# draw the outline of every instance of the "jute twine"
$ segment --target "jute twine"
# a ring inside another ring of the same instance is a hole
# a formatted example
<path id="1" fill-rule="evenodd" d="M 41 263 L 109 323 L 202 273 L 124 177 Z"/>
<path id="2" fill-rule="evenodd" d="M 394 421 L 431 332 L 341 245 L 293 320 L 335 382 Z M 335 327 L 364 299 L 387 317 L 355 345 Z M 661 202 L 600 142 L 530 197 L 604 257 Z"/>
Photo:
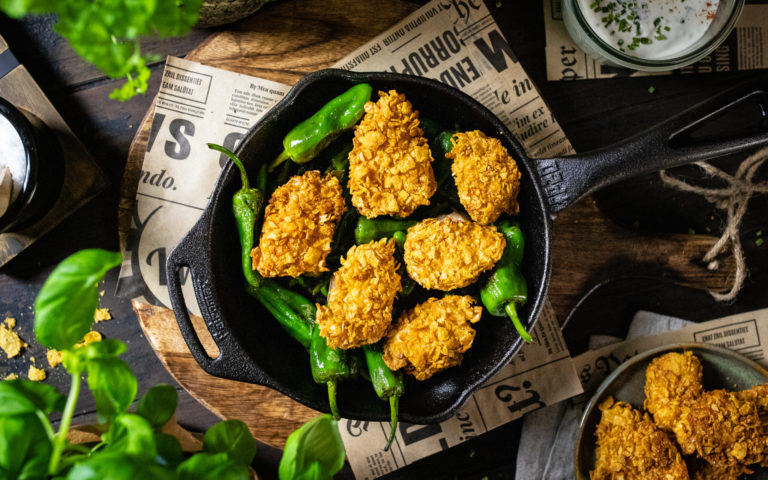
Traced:
<path id="1" fill-rule="evenodd" d="M 700 195 L 718 208 L 727 211 L 727 223 L 721 236 L 703 258 L 711 271 L 720 267 L 716 257 L 729 242 L 736 265 L 736 270 L 731 289 L 725 293 L 711 291 L 709 292 L 717 301 L 729 301 L 734 300 L 742 287 L 748 272 L 739 233 L 740 225 L 746 212 L 749 201 L 752 196 L 768 192 L 768 182 L 754 182 L 753 178 L 760 168 L 768 159 L 768 148 L 764 148 L 752 155 L 742 162 L 733 176 L 707 163 L 701 162 L 693 163 L 708 175 L 723 180 L 726 185 L 722 188 L 707 188 L 693 185 L 671 175 L 665 170 L 660 171 L 660 177 L 665 184 L 684 191 Z"/>

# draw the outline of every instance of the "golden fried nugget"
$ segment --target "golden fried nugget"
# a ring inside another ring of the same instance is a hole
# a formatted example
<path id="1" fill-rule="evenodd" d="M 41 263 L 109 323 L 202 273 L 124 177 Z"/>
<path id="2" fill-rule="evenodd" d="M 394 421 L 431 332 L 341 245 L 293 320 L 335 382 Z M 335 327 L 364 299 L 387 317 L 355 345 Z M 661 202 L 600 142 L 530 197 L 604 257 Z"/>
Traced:
<path id="1" fill-rule="evenodd" d="M 440 299 L 431 298 L 403 313 L 387 336 L 383 349 L 383 359 L 389 368 L 395 370 L 402 368 L 405 372 L 414 376 L 418 380 L 425 380 L 441 370 L 460 364 L 464 354 L 471 346 L 476 333 L 470 324 L 479 321 L 482 313 L 482 307 L 473 305 L 475 300 L 469 296 L 448 295 Z"/>
<path id="2" fill-rule="evenodd" d="M 265 211 L 264 220 L 259 243 L 251 252 L 253 268 L 265 277 L 289 276 L 296 277 L 304 273 L 319 273 L 328 270 L 324 261 L 331 250 L 331 244 L 336 226 L 346 209 L 341 186 L 337 178 L 330 174 L 322 178 L 320 171 L 308 171 L 300 176 L 294 176 L 285 184 L 277 188 L 270 199 Z"/>
<path id="3" fill-rule="evenodd" d="M 422 286 L 429 289 L 448 290 L 464 287 L 473 283 L 481 273 L 492 268 L 501 257 L 506 244 L 504 237 L 494 226 L 483 226 L 470 221 L 458 221 L 448 217 L 440 219 L 425 219 L 409 229 L 404 246 L 404 257 L 409 275 Z"/>
<path id="4" fill-rule="evenodd" d="M 520 187 L 521 174 L 514 159 L 509 155 L 499 139 L 488 137 L 479 130 L 462 133 L 457 133 L 452 136 L 453 148 L 445 157 L 453 159 L 452 170 L 461 203 L 474 221 L 484 225 L 494 222 L 503 213 L 516 215 L 519 211 L 517 200 Z"/>
<path id="5" fill-rule="evenodd" d="M 431 164 L 433 160 L 427 141 L 419 127 L 418 114 L 404 95 L 392 90 L 387 93 L 379 92 L 380 98 L 377 103 L 369 102 L 365 105 L 365 115 L 355 131 L 352 150 L 349 155 L 350 162 L 348 187 L 352 196 L 352 203 L 361 214 L 369 218 L 385 215 L 404 217 L 409 215 L 419 206 L 429 204 L 429 199 L 437 188 Z"/>
<path id="6" fill-rule="evenodd" d="M 644 407 L 653 417 L 654 423 L 664 430 L 672 431 L 674 423 L 678 420 L 683 406 L 692 403 L 703 392 L 702 379 L 702 367 L 698 358 L 690 350 L 682 353 L 671 352 L 653 359 L 646 371 L 645 393 L 646 397 Z"/>
<path id="7" fill-rule="evenodd" d="M 317 320 L 320 330 L 320 335 L 324 337 L 331 348 L 349 349 L 376 342 L 384 336 L 392 321 L 392 310 L 394 300 L 401 287 L 401 277 L 397 272 L 398 264 L 394 258 L 395 245 L 394 240 L 381 239 L 367 244 L 351 247 L 345 258 L 340 259 L 342 266 L 334 273 L 328 297 L 328 306 L 318 305 Z"/>
<path id="8" fill-rule="evenodd" d="M 596 431 L 597 440 L 595 469 L 589 473 L 592 480 L 672 480 L 689 478 L 687 467 L 677 447 L 665 432 L 659 429 L 651 420 L 648 414 L 642 414 L 626 402 L 616 402 L 610 397 L 598 406 L 602 413 L 601 419 Z"/>
<path id="9" fill-rule="evenodd" d="M 724 468 L 737 464 L 747 465 L 760 462 L 764 457 L 766 450 L 766 437 L 759 418 L 757 406 L 753 403 L 742 399 L 736 394 L 722 390 L 704 391 L 692 404 L 683 406 L 680 416 L 675 423 L 673 430 L 683 454 L 695 454 L 716 467 Z"/>

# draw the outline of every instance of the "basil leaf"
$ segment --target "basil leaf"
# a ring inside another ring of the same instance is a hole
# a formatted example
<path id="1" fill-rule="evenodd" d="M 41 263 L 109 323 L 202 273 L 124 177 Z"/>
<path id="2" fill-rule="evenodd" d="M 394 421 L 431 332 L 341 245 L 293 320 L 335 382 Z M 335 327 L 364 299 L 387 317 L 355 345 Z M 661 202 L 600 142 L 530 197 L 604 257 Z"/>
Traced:
<path id="1" fill-rule="evenodd" d="M 346 454 L 338 429 L 338 424 L 331 416 L 326 414 L 312 419 L 290 435 L 287 440 L 283 455 L 279 467 L 279 480 L 318 479 L 330 479 L 343 467 Z"/>
<path id="2" fill-rule="evenodd" d="M 154 461 L 157 454 L 157 449 L 152 428 L 146 420 L 138 415 L 132 414 L 120 414 L 112 421 L 105 440 L 109 447 L 109 451 L 117 451 L 143 458 L 146 461 Z"/>
<path id="3" fill-rule="evenodd" d="M 178 403 L 178 394 L 175 388 L 170 385 L 164 384 L 158 384 L 149 389 L 138 402 L 137 413 L 149 422 L 153 428 L 158 428 L 164 425 L 173 417 Z"/>
<path id="4" fill-rule="evenodd" d="M 126 346 L 122 341 L 114 339 L 106 339 L 99 342 L 92 343 L 85 346 L 64 351 L 62 357 L 62 362 L 67 370 L 71 373 L 80 373 L 86 370 L 88 361 L 93 359 L 110 358 L 114 358 L 120 355 L 126 351 Z"/>
<path id="5" fill-rule="evenodd" d="M 116 358 L 95 358 L 87 361 L 86 365 L 88 385 L 95 399 L 99 422 L 103 423 L 121 413 L 125 412 L 135 398 L 137 390 L 137 381 L 126 362 Z"/>
<path id="6" fill-rule="evenodd" d="M 84 461 L 78 463 L 71 469 L 66 477 L 67 480 L 169 480 L 174 479 L 173 472 L 145 459 L 121 452 L 117 452 L 106 449 L 93 455 Z"/>
<path id="7" fill-rule="evenodd" d="M 179 465 L 177 469 L 178 480 L 249 480 L 250 477 L 248 467 L 231 462 L 225 453 L 209 454 L 211 453 L 199 453 L 194 455 Z"/>
<path id="8" fill-rule="evenodd" d="M 209 453 L 225 453 L 232 462 L 247 466 L 251 464 L 256 452 L 256 443 L 248 428 L 245 423 L 239 420 L 226 420 L 218 423 L 212 426 L 205 434 L 203 441 L 203 451 Z"/>
<path id="9" fill-rule="evenodd" d="M 97 284 L 110 269 L 121 264 L 121 254 L 98 249 L 80 251 L 66 258 L 55 268 L 42 287 L 35 301 L 35 315 L 34 330 L 38 341 L 46 347 L 62 350 L 68 349 L 80 340 L 90 330 L 98 303 Z"/>
<path id="10" fill-rule="evenodd" d="M 180 443 L 174 436 L 160 432 L 155 432 L 154 438 L 157 449 L 158 463 L 175 469 L 184 459 L 184 455 Z"/>
<path id="11" fill-rule="evenodd" d="M 27 380 L 18 379 L 0 382 L 0 415 L 15 415 L 25 413 L 34 413 L 36 410 L 40 410 L 47 415 L 54 411 L 62 411 L 66 402 L 66 398 L 50 385 L 40 383 Z"/>
<path id="12" fill-rule="evenodd" d="M 38 418 L 35 414 L 28 413 L 21 415 L 0 417 L 0 477 L 11 479 L 23 479 L 27 480 L 47 478 L 48 464 L 52 449 L 50 441 Z"/>

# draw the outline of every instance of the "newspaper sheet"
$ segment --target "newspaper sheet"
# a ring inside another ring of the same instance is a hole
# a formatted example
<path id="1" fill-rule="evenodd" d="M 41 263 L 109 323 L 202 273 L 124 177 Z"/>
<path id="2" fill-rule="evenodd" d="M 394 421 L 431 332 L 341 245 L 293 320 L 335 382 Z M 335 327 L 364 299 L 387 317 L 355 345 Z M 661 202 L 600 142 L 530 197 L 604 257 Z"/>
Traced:
<path id="1" fill-rule="evenodd" d="M 614 370 L 628 358 L 661 345 L 682 342 L 698 342 L 714 344 L 733 350 L 756 361 L 768 369 L 768 344 L 763 340 L 768 338 L 768 308 L 695 324 L 676 330 L 655 335 L 634 339 L 588 351 L 573 358 L 574 367 L 579 374 L 585 391 L 593 391 Z"/>
<path id="2" fill-rule="evenodd" d="M 172 57 L 167 60 L 137 194 L 137 205 L 117 292 L 161 306 L 169 306 L 164 268 L 166 255 L 199 218 L 225 160 L 205 146 L 211 141 L 232 148 L 264 112 L 285 95 L 289 87 L 262 79 L 241 75 Z M 336 67 L 360 71 L 386 71 L 432 77 L 463 91 L 487 106 L 507 125 L 531 156 L 544 157 L 569 154 L 574 150 L 530 78 L 522 68 L 484 3 L 476 0 L 461 1 L 433 0 L 340 61 Z M 551 307 L 548 303 L 533 334 L 538 343 L 525 346 L 515 360 L 484 386 L 446 423 L 428 426 L 402 425 L 397 434 L 397 445 L 387 454 L 382 451 L 389 425 L 343 420 L 342 430 L 350 462 L 358 478 L 374 478 L 450 446 L 455 445 L 541 407 L 580 394 L 582 390 Z M 188 277 L 183 286 L 186 299 L 195 299 Z M 196 314 L 197 305 L 187 305 Z"/>
<path id="3" fill-rule="evenodd" d="M 561 6 L 563 0 L 543 0 L 546 44 L 545 53 L 546 57 L 547 79 L 551 81 L 566 80 L 601 79 L 605 78 L 721 72 L 762 69 L 768 68 L 768 1 L 764 0 L 748 1 L 734 30 L 723 43 L 711 54 L 694 64 L 677 70 L 664 72 L 641 72 L 612 65 L 600 58 L 589 55 L 579 48 L 570 36 L 564 24 Z"/>

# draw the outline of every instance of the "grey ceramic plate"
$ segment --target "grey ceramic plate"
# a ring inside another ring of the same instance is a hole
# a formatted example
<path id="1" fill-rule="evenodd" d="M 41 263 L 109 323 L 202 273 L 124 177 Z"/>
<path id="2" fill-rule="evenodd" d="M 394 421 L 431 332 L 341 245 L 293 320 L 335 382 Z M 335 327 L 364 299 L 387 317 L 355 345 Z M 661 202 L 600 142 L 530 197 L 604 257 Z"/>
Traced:
<path id="1" fill-rule="evenodd" d="M 701 361 L 703 368 L 703 385 L 706 390 L 723 388 L 733 391 L 748 389 L 756 385 L 768 382 L 768 371 L 754 361 L 725 348 L 701 343 L 677 343 L 656 348 L 635 356 L 625 362 L 605 379 L 588 403 L 581 420 L 574 450 L 574 471 L 576 480 L 590 480 L 589 471 L 595 467 L 595 438 L 594 433 L 601 417 L 598 405 L 610 395 L 617 400 L 628 402 L 637 409 L 641 409 L 645 398 L 644 389 L 646 368 L 655 357 L 670 352 L 692 351 Z M 760 469 L 753 474 L 745 477 L 752 480 L 768 480 L 768 469 Z"/>

